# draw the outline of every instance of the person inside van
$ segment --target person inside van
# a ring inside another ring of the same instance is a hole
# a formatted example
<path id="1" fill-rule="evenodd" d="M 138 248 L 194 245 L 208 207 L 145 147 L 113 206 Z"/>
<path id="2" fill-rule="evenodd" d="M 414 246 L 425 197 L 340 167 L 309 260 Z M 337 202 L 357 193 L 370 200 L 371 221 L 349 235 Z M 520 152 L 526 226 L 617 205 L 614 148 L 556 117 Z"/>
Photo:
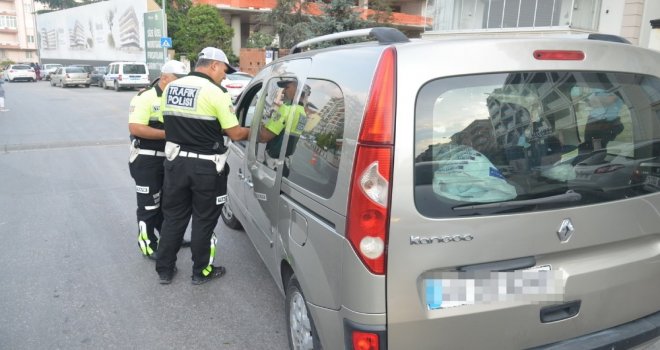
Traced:
<path id="1" fill-rule="evenodd" d="M 586 126 L 584 132 L 584 144 L 581 148 L 591 151 L 596 151 L 600 149 L 606 148 L 608 143 L 614 139 L 623 131 L 624 127 L 620 119 L 620 115 L 623 105 L 623 101 L 615 93 L 609 92 L 603 89 L 592 89 L 588 93 L 586 101 L 590 108 Z"/>
<path id="2" fill-rule="evenodd" d="M 298 104 L 294 104 L 294 100 L 298 84 L 296 80 L 284 80 L 277 82 L 277 86 L 283 89 L 283 94 L 282 103 L 277 110 L 261 127 L 259 133 L 259 141 L 266 143 L 265 154 L 266 152 L 266 163 L 269 167 L 274 168 L 283 144 L 284 132 L 285 126 L 290 134 L 287 144 L 285 157 L 290 156 L 295 150 L 298 140 L 304 129 L 306 124 L 307 118 L 304 106 L 304 102 L 309 95 L 311 89 L 306 85 L 302 93 Z M 293 116 L 291 123 L 287 127 L 287 119 L 292 112 Z"/>

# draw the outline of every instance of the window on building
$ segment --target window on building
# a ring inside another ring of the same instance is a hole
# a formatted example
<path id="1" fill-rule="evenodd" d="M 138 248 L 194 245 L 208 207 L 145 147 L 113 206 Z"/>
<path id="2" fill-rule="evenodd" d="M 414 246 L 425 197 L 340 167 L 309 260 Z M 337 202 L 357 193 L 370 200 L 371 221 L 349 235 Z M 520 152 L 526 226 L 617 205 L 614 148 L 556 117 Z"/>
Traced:
<path id="1" fill-rule="evenodd" d="M 0 28 L 8 28 L 17 29 L 16 18 L 15 16 L 0 16 Z"/>
<path id="2" fill-rule="evenodd" d="M 434 30 L 494 29 L 507 28 L 514 28 L 563 27 L 567 26 L 594 30 L 598 21 L 598 15 L 603 0 L 581 0 L 580 2 L 568 0 L 428 0 L 427 12 L 434 20 Z"/>
<path id="3" fill-rule="evenodd" d="M 30 59 L 33 58 L 33 53 L 29 51 L 27 52 L 26 53 L 26 58 Z"/>
<path id="4" fill-rule="evenodd" d="M 27 42 L 30 43 L 34 43 L 35 41 L 35 37 L 32 35 L 27 35 Z"/>

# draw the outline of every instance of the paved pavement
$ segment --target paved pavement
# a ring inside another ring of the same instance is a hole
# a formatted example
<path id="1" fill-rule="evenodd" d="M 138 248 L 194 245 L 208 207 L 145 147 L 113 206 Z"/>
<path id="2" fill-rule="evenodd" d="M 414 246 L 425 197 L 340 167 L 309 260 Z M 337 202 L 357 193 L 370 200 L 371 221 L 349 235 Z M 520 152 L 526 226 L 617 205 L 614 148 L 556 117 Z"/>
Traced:
<path id="1" fill-rule="evenodd" d="M 181 249 L 177 265 L 180 271 L 170 286 L 158 285 L 153 262 L 141 257 L 136 242 L 134 186 L 128 172 L 127 110 L 129 101 L 136 91 L 115 92 L 98 88 L 55 88 L 45 82 L 29 83 L 5 83 L 7 112 L 0 112 L 0 236 L 3 240 L 0 248 L 0 349 L 288 349 L 283 297 L 245 234 L 228 228 L 221 221 L 216 228 L 219 241 L 218 262 L 228 268 L 227 276 L 199 287 L 190 284 L 191 259 L 189 249 Z"/>

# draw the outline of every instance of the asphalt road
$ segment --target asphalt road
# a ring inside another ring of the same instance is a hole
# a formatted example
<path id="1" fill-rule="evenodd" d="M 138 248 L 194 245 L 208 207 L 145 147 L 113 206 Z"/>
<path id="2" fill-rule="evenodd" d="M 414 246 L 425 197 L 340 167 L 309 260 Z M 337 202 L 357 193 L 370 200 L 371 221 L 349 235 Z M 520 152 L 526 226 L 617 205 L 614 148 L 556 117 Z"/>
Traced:
<path id="1" fill-rule="evenodd" d="M 51 88 L 47 82 L 27 83 L 5 83 L 7 112 L 0 112 L 0 236 L 3 240 L 0 249 L 0 349 L 288 349 L 283 298 L 245 234 L 228 228 L 220 221 L 215 231 L 219 240 L 218 262 L 228 268 L 227 276 L 198 287 L 190 284 L 191 259 L 189 249 L 179 251 L 177 264 L 179 271 L 171 285 L 158 284 L 153 262 L 140 256 L 136 242 L 135 189 L 127 167 L 128 148 L 127 117 L 128 104 L 135 91 L 116 92 L 97 88 Z"/>

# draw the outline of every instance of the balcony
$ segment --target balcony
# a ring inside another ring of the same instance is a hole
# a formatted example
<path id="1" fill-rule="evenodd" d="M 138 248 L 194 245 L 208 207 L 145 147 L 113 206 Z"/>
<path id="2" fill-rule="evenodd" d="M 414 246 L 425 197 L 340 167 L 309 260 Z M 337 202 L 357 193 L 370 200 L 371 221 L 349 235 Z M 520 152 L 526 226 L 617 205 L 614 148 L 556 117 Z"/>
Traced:
<path id="1" fill-rule="evenodd" d="M 0 42 L 0 49 L 20 49 L 20 47 L 19 43 L 15 42 Z"/>
<path id="2" fill-rule="evenodd" d="M 433 18 L 432 30 L 436 32 L 448 32 L 521 30 L 539 30 L 574 29 L 588 31 L 597 31 L 602 0 L 429 0 L 427 7 L 426 16 Z"/>

